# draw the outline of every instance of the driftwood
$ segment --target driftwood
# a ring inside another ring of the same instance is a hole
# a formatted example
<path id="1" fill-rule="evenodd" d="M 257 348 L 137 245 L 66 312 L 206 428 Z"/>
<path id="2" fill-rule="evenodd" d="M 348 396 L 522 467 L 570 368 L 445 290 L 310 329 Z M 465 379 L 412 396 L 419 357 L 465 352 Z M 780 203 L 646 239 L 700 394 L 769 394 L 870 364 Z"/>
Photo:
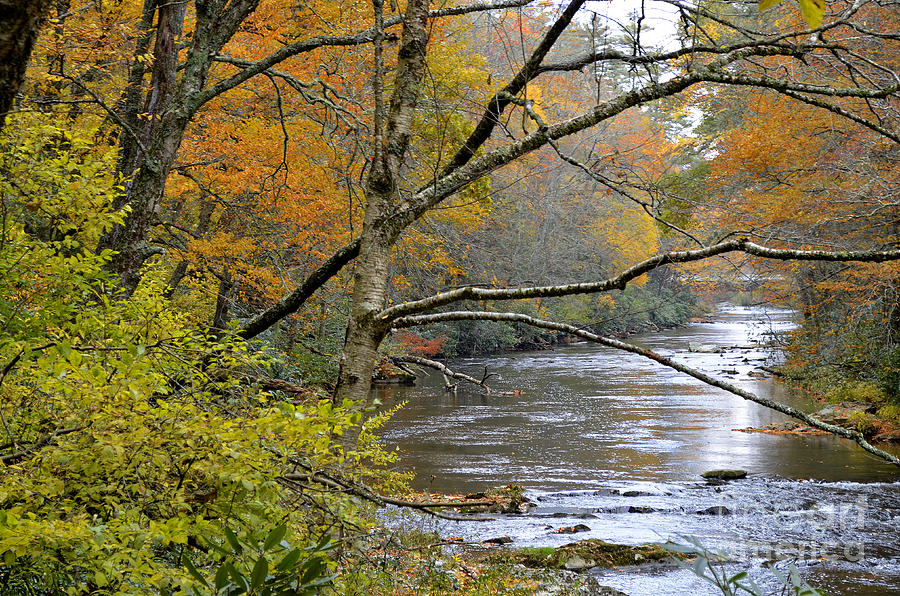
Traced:
<path id="1" fill-rule="evenodd" d="M 466 374 L 457 372 L 452 370 L 442 363 L 437 361 L 417 356 L 397 356 L 392 358 L 392 361 L 399 366 L 405 363 L 414 364 L 434 369 L 442 373 L 446 390 L 455 392 L 459 383 L 452 383 L 450 379 L 456 379 L 480 386 L 486 394 L 491 394 L 491 389 L 486 383 L 489 378 L 496 375 L 496 373 L 489 373 L 485 365 L 484 373 L 480 380 Z"/>

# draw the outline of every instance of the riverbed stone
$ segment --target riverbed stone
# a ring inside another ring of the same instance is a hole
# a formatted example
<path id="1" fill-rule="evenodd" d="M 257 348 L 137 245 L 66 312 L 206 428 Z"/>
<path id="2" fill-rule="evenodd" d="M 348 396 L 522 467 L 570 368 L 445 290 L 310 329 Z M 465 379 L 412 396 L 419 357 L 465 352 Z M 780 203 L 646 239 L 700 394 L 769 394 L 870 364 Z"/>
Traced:
<path id="1" fill-rule="evenodd" d="M 893 430 L 881 433 L 873 437 L 873 440 L 876 441 L 896 443 L 900 443 L 900 430 Z"/>
<path id="2" fill-rule="evenodd" d="M 582 532 L 590 531 L 590 527 L 584 524 L 575 524 L 577 525 L 567 527 L 563 527 L 553 530 L 553 533 L 560 534 L 572 534 Z"/>
<path id="3" fill-rule="evenodd" d="M 619 493 L 623 496 L 628 497 L 651 496 L 655 496 L 654 493 L 638 490 L 626 490 Z"/>
<path id="4" fill-rule="evenodd" d="M 704 344 L 697 342 L 689 342 L 688 347 L 689 352 L 702 353 L 722 353 L 725 351 L 722 347 L 712 344 Z"/>
<path id="5" fill-rule="evenodd" d="M 877 410 L 877 405 L 866 402 L 854 402 L 847 401 L 836 404 L 829 405 L 815 413 L 814 416 L 823 422 L 839 426 L 852 425 L 852 421 L 855 412 L 860 411 L 865 414 L 873 413 Z"/>
<path id="6" fill-rule="evenodd" d="M 597 566 L 596 561 L 590 559 L 586 559 L 577 554 L 576 554 L 567 559 L 563 566 L 566 569 L 572 571 L 579 571 L 591 568 Z"/>
<path id="7" fill-rule="evenodd" d="M 728 515 L 732 513 L 727 507 L 723 506 L 712 506 L 698 511 L 695 513 L 702 515 Z"/>
<path id="8" fill-rule="evenodd" d="M 719 469 L 707 471 L 700 475 L 704 478 L 709 479 L 728 480 L 741 479 L 746 477 L 748 473 L 746 470 L 738 469 Z"/>

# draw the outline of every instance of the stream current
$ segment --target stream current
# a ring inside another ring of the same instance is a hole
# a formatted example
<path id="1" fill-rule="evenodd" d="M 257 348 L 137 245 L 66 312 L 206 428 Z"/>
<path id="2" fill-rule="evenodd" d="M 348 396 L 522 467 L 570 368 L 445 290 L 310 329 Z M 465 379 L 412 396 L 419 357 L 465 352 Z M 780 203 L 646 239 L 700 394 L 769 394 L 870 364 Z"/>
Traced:
<path id="1" fill-rule="evenodd" d="M 788 417 L 710 386 L 643 358 L 592 344 L 578 344 L 541 351 L 511 353 L 453 361 L 452 368 L 480 378 L 488 367 L 493 394 L 461 385 L 456 395 L 445 392 L 439 375 L 428 376 L 415 387 L 380 387 L 375 391 L 386 407 L 408 401 L 381 431 L 384 442 L 401 450 L 403 466 L 416 471 L 415 488 L 441 492 L 473 492 L 513 482 L 522 485 L 537 507 L 525 515 L 502 515 L 492 522 L 442 522 L 431 530 L 472 541 L 509 535 L 513 546 L 555 546 L 590 537 L 625 544 L 682 540 L 682 536 L 697 536 L 705 546 L 725 551 L 736 561 L 731 572 L 747 569 L 763 589 L 780 592 L 762 563 L 768 560 L 795 561 L 806 581 L 834 595 L 900 595 L 900 470 L 867 454 L 848 441 L 829 436 L 789 436 L 735 431 L 785 421 Z M 793 325 L 790 311 L 721 305 L 709 322 L 630 337 L 632 341 L 753 391 L 813 411 L 817 405 L 793 400 L 772 378 L 760 378 L 762 366 L 778 356 L 763 346 Z M 719 594 L 713 586 L 672 565 L 592 571 L 600 583 L 630 594 Z M 719 485 L 709 484 L 698 475 L 718 467 L 749 470 L 748 478 Z M 723 353 L 690 352 L 691 343 L 722 347 Z M 553 531 L 580 523 L 590 530 L 568 535 Z"/>

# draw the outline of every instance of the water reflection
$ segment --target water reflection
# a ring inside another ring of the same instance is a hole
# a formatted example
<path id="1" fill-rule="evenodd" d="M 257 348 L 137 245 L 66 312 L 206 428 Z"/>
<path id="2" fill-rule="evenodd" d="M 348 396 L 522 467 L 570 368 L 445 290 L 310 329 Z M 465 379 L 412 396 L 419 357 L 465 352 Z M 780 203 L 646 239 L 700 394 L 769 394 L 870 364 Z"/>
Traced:
<path id="1" fill-rule="evenodd" d="M 513 481 L 537 489 L 591 486 L 608 480 L 669 481 L 692 479 L 705 470 L 718 467 L 740 467 L 755 473 L 828 480 L 875 480 L 896 477 L 896 471 L 843 440 L 830 437 L 791 437 L 736 432 L 732 429 L 782 422 L 787 417 L 707 385 L 640 357 L 585 343 L 551 350 L 455 361 L 454 368 L 480 378 L 485 366 L 500 376 L 492 383 L 497 391 L 521 390 L 521 396 L 482 395 L 477 388 L 460 386 L 458 395 L 447 394 L 438 375 L 428 377 L 416 387 L 379 387 L 378 396 L 388 406 L 404 400 L 409 402 L 384 429 L 383 440 L 404 452 L 404 464 L 417 472 L 417 487 L 443 491 L 476 490 Z M 791 327 L 790 311 L 723 306 L 713 322 L 634 337 L 634 341 L 707 372 L 715 373 L 757 393 L 787 400 L 782 388 L 771 380 L 749 376 L 773 357 L 759 346 L 769 333 Z M 688 352 L 689 341 L 725 347 L 723 354 Z"/>
<path id="2" fill-rule="evenodd" d="M 697 536 L 709 547 L 736 549 L 737 569 L 747 569 L 768 594 L 781 591 L 761 564 L 781 544 L 804 551 L 800 564 L 808 580 L 835 595 L 900 594 L 900 487 L 898 469 L 877 460 L 846 440 L 828 436 L 795 437 L 736 432 L 732 429 L 782 422 L 786 417 L 636 356 L 584 344 L 537 352 L 456 361 L 453 367 L 480 378 L 485 366 L 501 375 L 493 384 L 498 391 L 522 390 L 521 396 L 484 395 L 461 385 L 458 396 L 445 393 L 440 377 L 429 377 L 416 388 L 380 388 L 377 395 L 389 406 L 405 399 L 409 402 L 384 429 L 385 442 L 402 450 L 404 463 L 417 472 L 417 487 L 447 492 L 472 491 L 509 482 L 522 483 L 539 506 L 527 516 L 501 516 L 497 521 L 436 527 L 439 531 L 476 541 L 488 536 L 511 535 L 516 546 L 564 544 L 574 537 L 552 533 L 553 529 L 583 523 L 591 529 L 578 537 L 633 544 Z M 709 373 L 714 373 L 760 395 L 792 401 L 774 380 L 750 376 L 773 356 L 758 346 L 768 333 L 791 327 L 789 311 L 722 307 L 715 320 L 631 339 Z M 595 572 L 601 582 L 631 594 L 716 594 L 715 589 L 688 573 L 671 567 L 640 568 Z M 712 468 L 742 468 L 750 471 L 750 478 L 723 486 L 710 486 L 697 475 Z M 724 353 L 689 352 L 689 341 L 725 347 Z M 856 549 L 853 560 L 823 560 L 842 548 Z M 837 511 L 863 510 L 859 523 L 847 524 Z"/>

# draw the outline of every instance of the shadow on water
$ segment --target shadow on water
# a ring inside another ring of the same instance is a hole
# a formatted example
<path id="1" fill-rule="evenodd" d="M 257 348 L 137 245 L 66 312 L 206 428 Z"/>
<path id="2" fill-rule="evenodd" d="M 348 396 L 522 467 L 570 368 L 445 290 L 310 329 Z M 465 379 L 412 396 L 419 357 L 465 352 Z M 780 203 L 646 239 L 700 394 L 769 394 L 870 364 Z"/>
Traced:
<path id="1" fill-rule="evenodd" d="M 475 539 L 491 535 L 511 535 L 517 545 L 559 545 L 574 538 L 551 533 L 554 528 L 583 523 L 592 529 L 575 537 L 636 544 L 696 535 L 710 546 L 729 548 L 738 560 L 750 562 L 761 581 L 767 576 L 758 563 L 767 558 L 798 557 L 808 578 L 835 594 L 900 594 L 900 482 L 900 473 L 847 441 L 828 436 L 799 437 L 737 432 L 732 430 L 783 422 L 788 418 L 639 357 L 593 345 L 581 344 L 544 351 L 506 354 L 454 361 L 454 368 L 480 378 L 485 366 L 498 376 L 492 384 L 497 392 L 520 390 L 521 395 L 481 395 L 477 389 L 460 386 L 457 396 L 445 393 L 440 376 L 429 376 L 416 387 L 380 387 L 377 395 L 387 406 L 408 401 L 383 430 L 384 442 L 401 450 L 404 464 L 417 473 L 416 488 L 447 492 L 468 492 L 512 482 L 523 484 L 539 507 L 529 515 L 500 517 L 496 522 L 455 525 L 445 531 Z M 760 366 L 771 362 L 772 354 L 761 346 L 770 333 L 791 328 L 791 311 L 721 306 L 713 321 L 630 338 L 634 341 L 707 372 L 714 373 L 756 393 L 789 401 L 782 387 L 769 378 L 759 378 Z M 706 593 L 690 574 L 669 568 L 599 573 L 602 582 L 633 594 Z M 723 486 L 709 486 L 698 474 L 713 468 L 741 468 L 751 471 L 750 478 Z M 722 346 L 723 353 L 689 352 L 689 342 Z M 713 507 L 718 515 L 698 513 Z M 793 402 L 812 410 L 816 405 Z"/>

